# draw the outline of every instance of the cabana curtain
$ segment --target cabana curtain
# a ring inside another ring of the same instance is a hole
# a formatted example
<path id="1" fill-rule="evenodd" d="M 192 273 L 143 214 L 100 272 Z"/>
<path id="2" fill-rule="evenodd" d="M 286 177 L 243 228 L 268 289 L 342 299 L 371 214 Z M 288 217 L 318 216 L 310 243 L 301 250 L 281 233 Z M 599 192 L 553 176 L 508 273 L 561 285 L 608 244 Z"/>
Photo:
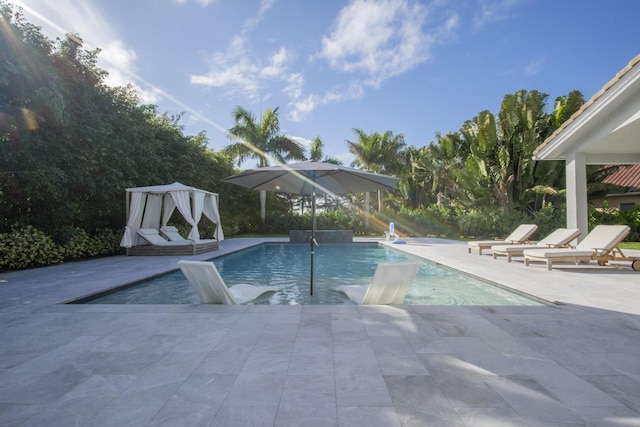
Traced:
<path id="1" fill-rule="evenodd" d="M 160 218 L 163 198 L 161 195 L 153 194 L 148 194 L 144 214 L 142 221 L 141 228 L 157 228 L 157 224 L 161 223 L 160 222 Z"/>
<path id="2" fill-rule="evenodd" d="M 215 238 L 219 241 L 224 240 L 224 236 L 222 228 L 219 224 L 220 222 L 220 217 L 218 209 L 218 196 L 212 194 L 206 196 L 204 203 L 203 212 L 206 217 L 210 220 L 218 225 L 216 231 Z"/>
<path id="3" fill-rule="evenodd" d="M 198 225 L 203 213 L 206 217 L 217 225 L 215 238 L 219 241 L 224 240 L 218 209 L 218 194 L 186 186 L 178 182 L 168 185 L 133 188 L 126 189 L 127 194 L 131 193 L 131 197 L 127 196 L 127 225 L 120 245 L 127 248 L 137 245 L 137 230 L 141 228 L 153 228 L 158 229 L 167 223 L 176 207 L 192 228 L 187 238 L 197 243 L 201 240 Z"/>
<path id="4" fill-rule="evenodd" d="M 147 194 L 139 192 L 133 192 L 131 195 L 131 200 L 129 203 L 129 213 L 124 235 L 119 246 L 126 247 L 131 247 L 137 239 L 135 239 L 137 231 L 140 227 Z"/>

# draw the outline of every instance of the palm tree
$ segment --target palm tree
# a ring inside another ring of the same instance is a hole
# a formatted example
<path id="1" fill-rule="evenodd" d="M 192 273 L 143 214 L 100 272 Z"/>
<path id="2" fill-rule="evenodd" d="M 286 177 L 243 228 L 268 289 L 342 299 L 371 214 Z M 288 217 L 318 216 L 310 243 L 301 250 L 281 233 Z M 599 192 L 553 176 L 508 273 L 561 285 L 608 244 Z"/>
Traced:
<path id="1" fill-rule="evenodd" d="M 269 165 L 269 157 L 280 163 L 285 163 L 289 160 L 304 160 L 304 152 L 301 145 L 289 138 L 281 134 L 279 125 L 278 108 L 272 109 L 268 108 L 259 122 L 252 113 L 238 105 L 232 112 L 235 124 L 229 131 L 229 138 L 236 142 L 225 147 L 224 152 L 234 158 L 238 166 L 247 159 L 257 159 L 257 167 L 264 167 Z M 266 219 L 266 191 L 260 191 L 261 217 L 264 226 Z"/>
<path id="2" fill-rule="evenodd" d="M 378 173 L 384 173 L 392 175 L 397 175 L 400 171 L 405 160 L 403 150 L 406 145 L 403 134 L 393 135 L 392 131 L 387 131 L 383 134 L 376 132 L 367 135 L 362 129 L 354 128 L 353 130 L 358 139 L 357 142 L 347 141 L 350 152 L 356 156 L 352 166 L 359 166 L 368 171 Z M 382 193 L 378 191 L 378 210 L 382 210 Z M 368 209 L 368 192 L 367 197 L 366 209 Z"/>
<path id="3" fill-rule="evenodd" d="M 321 139 L 320 136 L 316 136 L 312 142 L 309 151 L 310 151 L 308 161 L 320 162 L 329 163 L 337 165 L 342 165 L 341 161 L 334 157 L 325 156 L 323 148 L 324 144 Z M 324 207 L 326 208 L 328 205 L 328 196 L 326 193 L 324 196 Z M 304 197 L 303 200 L 302 206 L 304 209 Z"/>
<path id="4" fill-rule="evenodd" d="M 323 148 L 324 144 L 321 139 L 320 136 L 316 136 L 312 143 L 310 147 L 310 154 L 308 160 L 312 161 L 329 163 L 341 166 L 342 162 L 336 158 L 330 157 L 325 156 Z"/>

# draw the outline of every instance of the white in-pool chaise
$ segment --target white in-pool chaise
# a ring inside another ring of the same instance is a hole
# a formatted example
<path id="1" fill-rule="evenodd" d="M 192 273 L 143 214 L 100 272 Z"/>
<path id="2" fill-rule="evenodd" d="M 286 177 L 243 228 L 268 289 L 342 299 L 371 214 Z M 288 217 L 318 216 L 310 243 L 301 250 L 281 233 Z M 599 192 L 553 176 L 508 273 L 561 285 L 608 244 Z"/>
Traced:
<path id="1" fill-rule="evenodd" d="M 280 288 L 271 286 L 259 286 L 247 284 L 237 284 L 231 287 L 227 287 L 213 262 L 203 261 L 194 261 L 180 260 L 178 265 L 187 279 L 194 288 L 203 304 L 241 304 L 249 302 L 268 292 L 276 292 Z"/>
<path id="2" fill-rule="evenodd" d="M 494 240 L 472 241 L 468 241 L 468 253 L 471 253 L 472 249 L 478 249 L 480 256 L 484 249 L 489 249 L 493 246 L 503 244 L 501 245 L 523 244 L 529 241 L 530 237 L 534 234 L 538 227 L 536 224 L 521 224 L 508 236 L 503 240 Z"/>
<path id="3" fill-rule="evenodd" d="M 395 263 L 379 263 L 376 268 L 373 278 L 369 285 L 348 285 L 337 287 L 336 290 L 344 293 L 350 299 L 357 304 L 379 305 L 394 304 L 403 304 L 404 300 L 409 288 L 416 276 L 420 265 L 419 262 L 397 262 Z"/>
<path id="4" fill-rule="evenodd" d="M 523 252 L 525 265 L 528 267 L 531 261 L 542 261 L 546 262 L 548 270 L 552 270 L 552 266 L 554 262 L 588 262 L 593 260 L 597 261 L 599 265 L 604 266 L 610 261 L 632 261 L 631 267 L 635 270 L 640 270 L 640 259 L 626 256 L 619 247 L 620 242 L 625 238 L 630 231 L 630 227 L 626 225 L 598 225 L 574 248 L 553 249 L 536 249 L 526 250 Z"/>
<path id="5" fill-rule="evenodd" d="M 569 244 L 581 234 L 580 230 L 576 228 L 569 229 L 565 228 L 559 228 L 538 242 L 529 244 L 520 244 L 508 245 L 500 244 L 491 246 L 493 259 L 497 259 L 497 256 L 502 255 L 506 256 L 508 262 L 511 262 L 513 256 L 519 256 L 523 255 L 524 250 L 531 249 L 560 248 L 568 247 Z"/>

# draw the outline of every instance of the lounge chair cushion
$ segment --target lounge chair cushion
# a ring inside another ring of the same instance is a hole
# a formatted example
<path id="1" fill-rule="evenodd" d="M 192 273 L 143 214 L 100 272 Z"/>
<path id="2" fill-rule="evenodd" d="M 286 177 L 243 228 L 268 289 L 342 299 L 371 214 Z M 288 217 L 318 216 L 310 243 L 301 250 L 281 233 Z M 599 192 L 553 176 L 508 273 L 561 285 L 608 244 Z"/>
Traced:
<path id="1" fill-rule="evenodd" d="M 193 243 L 191 240 L 187 239 L 180 235 L 176 227 L 172 226 L 162 226 L 160 229 L 160 233 L 164 236 L 170 241 L 175 241 L 182 242 L 185 244 Z"/>
<path id="2" fill-rule="evenodd" d="M 508 236 L 503 240 L 493 240 L 471 241 L 468 242 L 468 249 L 469 254 L 473 248 L 478 249 L 481 256 L 482 250 L 490 248 L 495 245 L 504 244 L 521 244 L 527 241 L 534 234 L 538 227 L 536 224 L 521 224 Z"/>
<path id="3" fill-rule="evenodd" d="M 503 244 L 490 246 L 495 259 L 497 254 L 507 255 L 510 260 L 510 255 L 522 255 L 524 250 L 531 249 L 560 248 L 567 245 L 579 236 L 581 232 L 576 228 L 569 229 L 565 228 L 559 228 L 538 242 L 529 244 L 523 244 L 505 245 Z"/>
<path id="4" fill-rule="evenodd" d="M 539 248 L 541 249 L 529 249 L 524 251 L 523 254 L 526 256 L 534 256 L 538 258 L 563 258 L 568 256 L 576 258 L 585 257 L 590 257 L 594 254 L 592 250 L 580 250 L 569 248 L 551 248 L 545 249 Z"/>
<path id="5" fill-rule="evenodd" d="M 160 235 L 159 231 L 155 229 L 144 228 L 138 230 L 136 233 L 152 245 L 163 246 L 169 246 L 184 245 L 184 242 L 175 242 L 169 241 L 164 238 Z"/>

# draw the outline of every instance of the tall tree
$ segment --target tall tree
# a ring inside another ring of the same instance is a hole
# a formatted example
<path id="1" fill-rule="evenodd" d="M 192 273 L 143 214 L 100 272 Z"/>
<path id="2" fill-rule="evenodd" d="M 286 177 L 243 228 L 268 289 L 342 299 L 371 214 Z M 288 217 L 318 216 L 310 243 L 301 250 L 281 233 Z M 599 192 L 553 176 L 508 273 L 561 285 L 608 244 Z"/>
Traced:
<path id="1" fill-rule="evenodd" d="M 343 163 L 335 157 L 325 156 L 324 151 L 324 144 L 320 137 L 321 136 L 316 136 L 312 142 L 309 151 L 310 151 L 309 155 L 308 160 L 312 161 L 329 163 L 339 165 Z"/>
<path id="2" fill-rule="evenodd" d="M 272 109 L 268 108 L 259 121 L 254 114 L 238 105 L 233 111 L 234 125 L 228 132 L 229 138 L 236 141 L 225 148 L 224 152 L 232 157 L 238 165 L 249 159 L 257 159 L 257 167 L 264 167 L 269 165 L 269 159 L 271 158 L 280 163 L 285 163 L 289 160 L 301 160 L 305 158 L 303 149 L 301 145 L 284 135 L 280 131 L 278 108 Z M 266 192 L 260 191 L 261 219 L 264 226 L 266 219 Z"/>
<path id="3" fill-rule="evenodd" d="M 457 186 L 454 171 L 458 170 L 469 152 L 469 147 L 459 133 L 448 133 L 444 135 L 437 133 L 436 142 L 432 142 L 427 146 L 417 149 L 411 146 L 407 151 L 407 163 L 401 184 L 402 192 L 410 201 L 412 207 L 427 206 L 442 197 L 448 199 L 455 193 Z"/>
<path id="4" fill-rule="evenodd" d="M 356 156 L 355 160 L 352 162 L 352 166 L 358 166 L 368 171 L 393 175 L 397 175 L 400 173 L 405 160 L 403 151 L 406 145 L 403 134 L 393 135 L 392 131 L 387 131 L 383 134 L 376 132 L 369 134 L 358 128 L 354 128 L 353 130 L 357 137 L 357 141 L 347 141 L 350 152 Z M 382 211 L 382 192 L 378 192 L 378 210 Z M 369 209 L 368 194 L 365 204 L 365 208 Z"/>

